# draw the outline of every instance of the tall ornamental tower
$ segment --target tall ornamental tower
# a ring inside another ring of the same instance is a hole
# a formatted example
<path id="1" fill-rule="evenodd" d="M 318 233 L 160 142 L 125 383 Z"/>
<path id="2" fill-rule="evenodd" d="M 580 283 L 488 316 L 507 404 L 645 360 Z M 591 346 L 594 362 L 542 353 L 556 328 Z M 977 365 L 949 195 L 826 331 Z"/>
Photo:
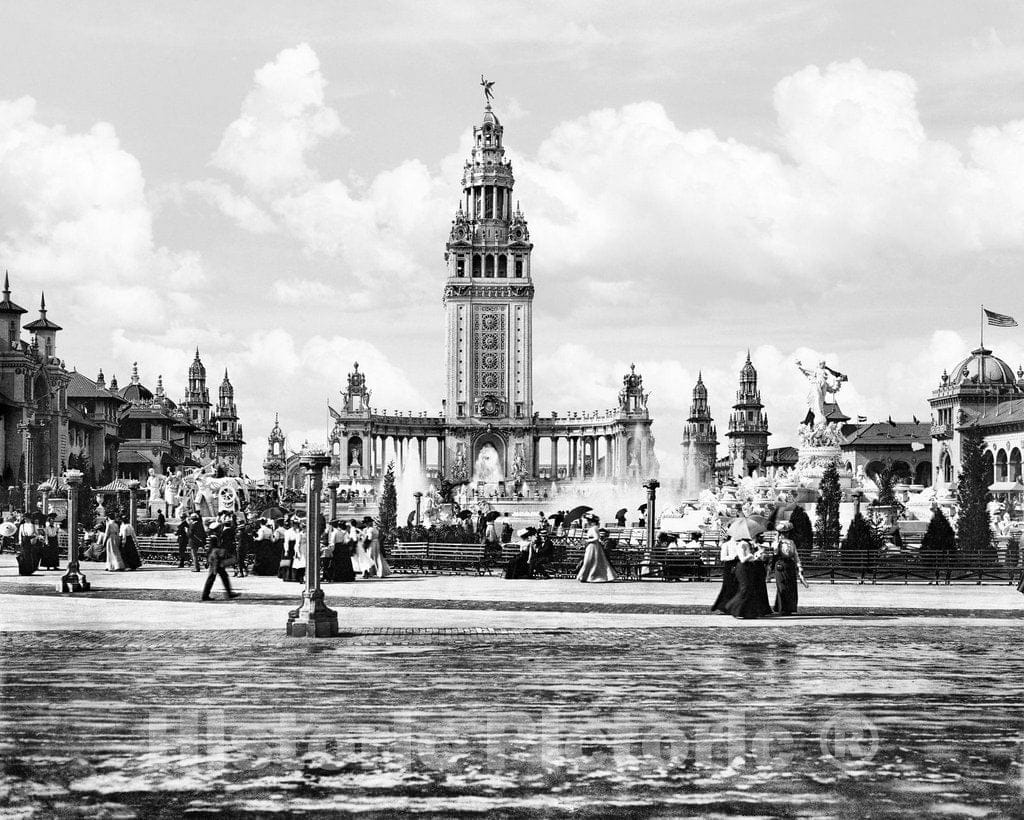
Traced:
<path id="1" fill-rule="evenodd" d="M 768 421 L 757 385 L 757 373 L 751 361 L 748 350 L 746 361 L 740 373 L 740 383 L 732 413 L 730 417 L 728 434 L 729 442 L 729 454 L 733 467 L 733 474 L 737 477 L 746 477 L 764 469 L 767 457 Z"/>
<path id="2" fill-rule="evenodd" d="M 205 428 L 209 422 L 211 405 L 208 389 L 206 385 L 206 369 L 200 358 L 199 350 L 197 347 L 194 360 L 189 368 L 188 375 L 188 385 L 184 399 L 180 404 L 190 422 L 200 428 Z"/>
<path id="3" fill-rule="evenodd" d="M 242 474 L 243 433 L 234 399 L 234 391 L 226 369 L 219 390 L 219 399 L 215 416 L 212 420 L 217 433 L 214 443 L 215 452 L 214 456 L 219 465 L 224 468 L 227 474 L 235 476 Z"/>
<path id="4" fill-rule="evenodd" d="M 682 446 L 684 491 L 694 493 L 714 486 L 714 474 L 717 457 L 717 434 L 709 406 L 707 389 L 702 380 L 700 372 L 693 392 L 689 418 L 683 428 Z"/>
<path id="5" fill-rule="evenodd" d="M 510 161 L 505 158 L 502 142 L 503 128 L 488 102 L 480 125 L 474 127 L 474 147 L 463 171 L 463 197 L 455 215 L 446 248 L 447 276 L 444 293 L 447 321 L 447 387 L 444 412 L 449 424 L 471 426 L 482 423 L 511 429 L 528 425 L 533 414 L 531 352 L 533 287 L 530 262 L 532 248 L 526 221 L 512 195 L 514 181 Z"/>

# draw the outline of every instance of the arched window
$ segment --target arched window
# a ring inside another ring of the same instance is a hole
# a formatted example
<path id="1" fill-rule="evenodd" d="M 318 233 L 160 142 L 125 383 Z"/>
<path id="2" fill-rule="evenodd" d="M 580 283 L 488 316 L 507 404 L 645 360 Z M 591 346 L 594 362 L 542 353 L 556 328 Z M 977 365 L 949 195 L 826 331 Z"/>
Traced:
<path id="1" fill-rule="evenodd" d="M 1011 451 L 1009 457 L 1009 475 L 1008 480 L 1015 481 L 1021 479 L 1021 450 L 1015 447 Z"/>
<path id="2" fill-rule="evenodd" d="M 482 265 L 481 256 L 480 254 L 474 254 L 473 259 L 472 278 L 480 278 L 482 274 L 481 265 Z"/>
<path id="3" fill-rule="evenodd" d="M 504 254 L 498 255 L 498 269 L 497 276 L 500 278 L 507 278 L 507 258 Z"/>
<path id="4" fill-rule="evenodd" d="M 1005 450 L 1000 449 L 996 455 L 995 466 L 995 482 L 1004 482 L 1008 480 L 1008 458 Z"/>

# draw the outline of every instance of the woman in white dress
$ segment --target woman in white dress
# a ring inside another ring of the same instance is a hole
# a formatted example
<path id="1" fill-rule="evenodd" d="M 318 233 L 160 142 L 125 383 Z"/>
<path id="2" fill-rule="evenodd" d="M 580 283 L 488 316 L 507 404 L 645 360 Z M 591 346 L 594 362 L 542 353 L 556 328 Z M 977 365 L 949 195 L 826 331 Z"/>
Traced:
<path id="1" fill-rule="evenodd" d="M 367 550 L 364 544 L 361 531 L 356 520 L 352 519 L 348 524 L 346 536 L 346 543 L 350 552 L 353 569 L 357 577 L 367 577 L 367 573 L 372 564 Z"/>
<path id="2" fill-rule="evenodd" d="M 609 533 L 607 529 L 593 526 L 587 532 L 587 544 L 582 564 L 576 579 L 581 582 L 611 582 L 616 580 L 616 575 L 607 558 L 604 547 L 607 543 Z"/>
<path id="3" fill-rule="evenodd" d="M 292 552 L 291 576 L 290 580 L 303 583 L 305 579 L 306 565 L 306 552 L 307 534 L 305 525 L 296 519 L 293 524 L 289 534 L 290 541 L 289 545 Z"/>
<path id="4" fill-rule="evenodd" d="M 110 517 L 107 521 L 103 537 L 103 542 L 106 553 L 106 571 L 125 571 L 126 565 L 121 554 L 120 545 L 120 528 L 116 520 Z"/>
<path id="5" fill-rule="evenodd" d="M 368 552 L 370 561 L 372 566 L 370 572 L 380 579 L 390 576 L 390 569 L 385 557 L 380 541 L 380 534 L 372 519 L 368 517 L 364 519 L 363 540 Z"/>

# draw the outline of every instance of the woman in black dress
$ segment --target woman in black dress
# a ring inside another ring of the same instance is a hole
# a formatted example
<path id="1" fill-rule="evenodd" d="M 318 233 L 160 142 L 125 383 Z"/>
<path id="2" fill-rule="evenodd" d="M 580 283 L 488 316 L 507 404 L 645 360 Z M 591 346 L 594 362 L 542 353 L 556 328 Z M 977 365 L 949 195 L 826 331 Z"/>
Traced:
<path id="1" fill-rule="evenodd" d="M 44 543 L 41 552 L 40 563 L 43 568 L 53 570 L 59 569 L 59 531 L 55 513 L 51 513 L 47 516 L 43 530 Z"/>
<path id="2" fill-rule="evenodd" d="M 731 539 L 722 542 L 720 546 L 720 562 L 722 569 L 722 585 L 719 593 L 711 608 L 712 612 L 726 613 L 726 604 L 738 593 L 738 582 L 736 576 L 736 568 L 739 562 L 736 556 L 736 545 Z"/>
<path id="3" fill-rule="evenodd" d="M 738 564 L 735 571 L 738 588 L 737 592 L 725 605 L 725 611 L 734 617 L 744 619 L 755 619 L 770 613 L 771 609 L 767 604 L 767 592 L 765 586 L 765 567 L 762 559 L 763 553 L 756 549 L 749 539 L 740 539 L 735 542 Z"/>
<path id="4" fill-rule="evenodd" d="M 507 564 L 505 575 L 505 579 L 523 579 L 532 577 L 531 560 L 533 549 L 533 537 L 536 531 L 532 528 L 526 528 L 519 531 L 519 551 Z"/>
<path id="5" fill-rule="evenodd" d="M 776 613 L 787 614 L 796 614 L 798 607 L 798 584 L 803 581 L 801 564 L 795 542 L 789 536 L 793 526 L 786 521 L 777 527 L 779 535 L 775 553 L 771 561 L 771 569 L 775 578 L 777 592 L 773 609 Z"/>

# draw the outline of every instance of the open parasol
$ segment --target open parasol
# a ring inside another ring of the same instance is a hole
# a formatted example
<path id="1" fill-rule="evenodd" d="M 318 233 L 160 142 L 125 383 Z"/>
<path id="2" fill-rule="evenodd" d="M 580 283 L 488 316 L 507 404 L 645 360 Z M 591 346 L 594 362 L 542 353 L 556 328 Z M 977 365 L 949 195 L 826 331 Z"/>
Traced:
<path id="1" fill-rule="evenodd" d="M 581 505 L 574 508 L 566 514 L 561 523 L 563 527 L 567 528 L 574 522 L 582 517 L 586 513 L 591 512 L 593 508 L 585 505 Z"/>
<path id="2" fill-rule="evenodd" d="M 500 515 L 499 511 L 493 510 L 486 514 L 485 520 L 489 522 L 496 520 Z"/>
<path id="3" fill-rule="evenodd" d="M 13 522 L 7 521 L 0 524 L 0 536 L 7 537 L 13 536 L 17 531 L 17 525 Z"/>
<path id="4" fill-rule="evenodd" d="M 759 535 L 765 531 L 765 526 L 758 518 L 750 517 L 743 517 L 735 520 L 729 527 L 729 535 L 732 540 L 753 540 Z"/>
<path id="5" fill-rule="evenodd" d="M 647 503 L 645 502 L 638 507 L 638 511 L 641 512 L 646 512 L 647 508 Z"/>
<path id="6" fill-rule="evenodd" d="M 472 516 L 472 511 L 467 509 L 463 509 L 458 513 L 458 517 L 463 520 L 464 520 Z"/>
<path id="7" fill-rule="evenodd" d="M 259 517 L 266 518 L 275 519 L 283 518 L 286 514 L 285 510 L 278 506 L 271 506 L 266 508 L 259 513 Z"/>
<path id="8" fill-rule="evenodd" d="M 626 516 L 628 512 L 627 508 L 622 508 L 617 511 L 613 517 L 617 518 Z"/>

